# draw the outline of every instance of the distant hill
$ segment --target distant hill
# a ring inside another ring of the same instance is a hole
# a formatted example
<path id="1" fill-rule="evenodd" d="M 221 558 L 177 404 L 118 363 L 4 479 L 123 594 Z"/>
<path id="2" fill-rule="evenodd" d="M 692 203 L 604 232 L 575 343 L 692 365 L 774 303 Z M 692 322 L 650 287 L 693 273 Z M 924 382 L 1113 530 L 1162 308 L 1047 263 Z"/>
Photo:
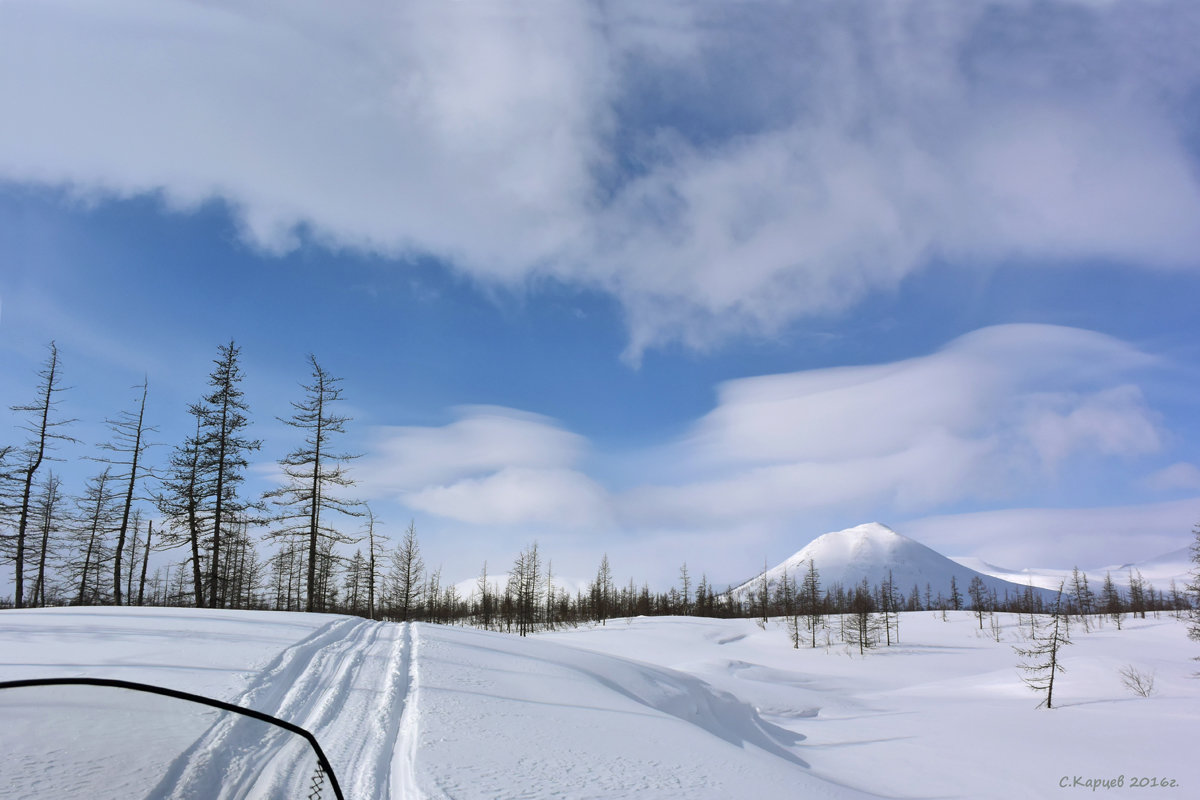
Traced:
<path id="1" fill-rule="evenodd" d="M 1166 591 L 1173 579 L 1180 590 L 1189 582 L 1192 567 L 1190 549 L 1185 547 L 1156 557 L 1137 562 L 1093 568 L 1081 568 L 1080 572 L 1085 574 L 1093 591 L 1099 591 L 1107 574 L 1111 576 L 1114 586 L 1123 591 L 1127 591 L 1130 583 L 1130 575 L 1135 571 L 1156 590 Z M 963 566 L 994 577 L 1023 585 L 1027 582 L 1053 591 L 1063 579 L 1070 582 L 1073 568 L 1029 568 L 1017 570 L 995 565 L 974 557 L 954 557 L 953 560 Z"/>
<path id="2" fill-rule="evenodd" d="M 572 596 L 580 593 L 587 594 L 590 590 L 590 581 L 586 579 L 572 578 L 561 578 L 555 574 L 552 581 L 556 595 L 566 594 Z M 478 577 L 455 581 L 454 585 L 457 595 L 461 598 L 478 597 L 480 593 L 478 585 Z M 488 581 L 489 591 L 498 596 L 505 592 L 510 573 L 493 573 L 488 575 Z M 545 587 L 544 572 L 540 580 L 539 589 L 544 591 Z"/>
<path id="3" fill-rule="evenodd" d="M 949 599 L 952 577 L 966 603 L 970 603 L 966 592 L 973 578 L 979 577 L 1001 600 L 1024 593 L 1029 584 L 1010 582 L 963 566 L 930 548 L 879 523 L 872 522 L 841 531 L 824 534 L 784 561 L 766 571 L 768 581 L 779 582 L 785 572 L 799 579 L 811 561 L 815 563 L 823 589 L 839 582 L 849 590 L 866 578 L 872 586 L 881 585 L 890 574 L 898 591 L 908 596 L 916 586 L 924 603 L 927 585 L 934 599 L 940 594 Z M 735 596 L 743 597 L 760 584 L 761 575 L 732 590 Z M 1053 593 L 1035 584 L 1033 590 L 1047 600 L 1053 600 Z"/>

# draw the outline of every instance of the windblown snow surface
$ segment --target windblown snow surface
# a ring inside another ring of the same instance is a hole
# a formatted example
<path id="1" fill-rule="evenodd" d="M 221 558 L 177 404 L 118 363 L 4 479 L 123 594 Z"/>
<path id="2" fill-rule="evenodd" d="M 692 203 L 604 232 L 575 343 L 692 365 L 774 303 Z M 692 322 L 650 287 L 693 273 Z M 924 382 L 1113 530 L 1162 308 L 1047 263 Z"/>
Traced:
<path id="1" fill-rule="evenodd" d="M 83 676 L 121 678 L 213 696 L 282 717 L 315 732 L 350 798 L 793 798 L 820 797 L 971 798 L 1200 796 L 1200 768 L 1191 744 L 1200 727 L 1194 655 L 1184 624 L 1167 616 L 1074 630 L 1051 710 L 1037 709 L 1038 697 L 1023 684 L 1012 647 L 1023 643 L 1025 626 L 1004 615 L 1000 642 L 968 612 L 903 614 L 899 643 L 860 655 L 836 643 L 793 649 L 781 621 L 639 618 L 525 638 L 465 628 L 371 622 L 343 616 L 197 610 L 87 608 L 0 611 L 0 679 Z M 1144 699 L 1123 687 L 1118 670 L 1129 665 L 1155 677 L 1155 695 Z M 0 737 L 38 737 L 39 729 L 0 724 Z M 0 775 L 0 797 L 13 797 L 14 775 Z"/>

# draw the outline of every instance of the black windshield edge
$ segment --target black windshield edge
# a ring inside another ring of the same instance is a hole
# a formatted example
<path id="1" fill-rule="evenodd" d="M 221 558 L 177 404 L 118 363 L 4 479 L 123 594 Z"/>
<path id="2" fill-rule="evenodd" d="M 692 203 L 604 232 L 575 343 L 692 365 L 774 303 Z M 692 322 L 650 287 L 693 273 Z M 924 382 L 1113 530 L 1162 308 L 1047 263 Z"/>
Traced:
<path id="1" fill-rule="evenodd" d="M 140 691 L 193 702 L 249 717 L 275 725 L 304 738 L 312 747 L 318 758 L 318 762 L 328 777 L 337 800 L 345 800 L 331 765 L 314 735 L 302 727 L 254 709 L 238 706 L 227 702 L 175 689 L 116 679 L 80 677 L 66 678 L 41 678 L 5 681 L 0 681 L 0 690 L 46 686 L 71 685 L 94 686 Z"/>

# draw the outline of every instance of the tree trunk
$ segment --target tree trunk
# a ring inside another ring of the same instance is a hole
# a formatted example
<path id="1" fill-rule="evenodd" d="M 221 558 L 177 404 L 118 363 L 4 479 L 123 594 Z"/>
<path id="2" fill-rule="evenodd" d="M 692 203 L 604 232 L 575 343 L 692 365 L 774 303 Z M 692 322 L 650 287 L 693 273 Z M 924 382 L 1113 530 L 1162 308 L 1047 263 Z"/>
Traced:
<path id="1" fill-rule="evenodd" d="M 148 559 L 151 545 L 152 529 L 152 519 L 148 524 L 147 536 L 144 545 L 142 566 L 140 576 L 137 600 L 137 605 L 142 607 L 144 598 L 144 592 L 146 583 L 148 566 Z"/>
<path id="2" fill-rule="evenodd" d="M 143 431 L 144 411 L 148 388 L 148 383 L 143 383 L 143 391 L 136 426 L 128 486 L 126 492 L 121 523 L 119 528 L 114 560 L 114 605 L 122 605 L 121 576 L 122 558 L 136 483 Z"/>

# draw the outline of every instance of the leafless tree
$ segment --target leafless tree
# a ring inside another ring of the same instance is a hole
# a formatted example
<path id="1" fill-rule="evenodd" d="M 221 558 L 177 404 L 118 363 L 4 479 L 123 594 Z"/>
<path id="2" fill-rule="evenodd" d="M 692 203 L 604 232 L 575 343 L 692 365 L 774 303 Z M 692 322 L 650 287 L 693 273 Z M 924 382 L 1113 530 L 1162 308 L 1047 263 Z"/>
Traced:
<path id="1" fill-rule="evenodd" d="M 373 620 L 377 618 L 377 608 L 376 593 L 379 563 L 379 558 L 384 553 L 383 544 L 384 540 L 376 535 L 375 528 L 379 521 L 372 511 L 369 506 L 364 505 L 364 512 L 367 519 L 367 535 L 368 543 L 367 566 L 367 591 L 368 617 Z"/>
<path id="2" fill-rule="evenodd" d="M 333 413 L 332 407 L 341 397 L 340 379 L 333 377 L 321 367 L 314 356 L 310 354 L 311 382 L 302 386 L 306 394 L 303 402 L 291 403 L 296 413 L 281 422 L 305 432 L 304 442 L 279 462 L 288 482 L 283 486 L 265 494 L 280 510 L 274 521 L 280 526 L 270 533 L 272 537 L 300 537 L 307 546 L 307 585 L 305 611 L 317 611 L 318 591 L 317 569 L 320 541 L 351 542 L 352 538 L 340 532 L 328 522 L 330 511 L 349 517 L 357 517 L 363 514 L 360 503 L 338 495 L 337 491 L 355 485 L 345 469 L 345 463 L 357 456 L 333 450 L 333 436 L 345 433 L 344 425 L 350 418 Z"/>
<path id="3" fill-rule="evenodd" d="M 213 487 L 209 567 L 208 606 L 216 608 L 223 606 L 220 578 L 224 564 L 222 560 L 222 534 L 227 527 L 240 522 L 249 505 L 239 498 L 237 488 L 244 479 L 244 471 L 248 466 L 248 453 L 260 449 L 261 441 L 245 437 L 244 430 L 249 424 L 248 409 L 241 386 L 244 375 L 239 364 L 240 350 L 232 339 L 229 345 L 220 345 L 209 380 L 211 391 L 189 410 L 197 418 L 202 435 L 200 442 L 205 471 L 211 474 Z"/>
<path id="4" fill-rule="evenodd" d="M 30 435 L 20 453 L 21 462 L 17 469 L 21 487 L 15 547 L 15 579 L 14 604 L 16 608 L 24 608 L 25 598 L 24 578 L 26 538 L 32 507 L 32 493 L 35 479 L 42 464 L 51 458 L 49 454 L 58 442 L 76 442 L 73 438 L 59 431 L 76 420 L 55 418 L 55 411 L 60 399 L 57 395 L 63 391 L 61 383 L 61 367 L 56 345 L 52 341 L 49 346 L 50 353 L 40 373 L 36 400 L 27 404 L 11 406 L 12 411 L 30 415 L 30 421 L 20 427 Z"/>
<path id="5" fill-rule="evenodd" d="M 823 623 L 819 573 L 815 565 L 815 561 L 810 558 L 801 586 L 799 594 L 802 612 L 805 616 L 808 630 L 810 637 L 811 647 L 815 649 L 817 645 L 817 630 Z"/>
<path id="6" fill-rule="evenodd" d="M 1053 692 L 1056 675 L 1066 671 L 1061 662 L 1061 648 L 1071 643 L 1069 636 L 1069 618 L 1063 605 L 1063 586 L 1061 583 L 1049 616 L 1037 615 L 1031 646 L 1024 648 L 1014 647 L 1014 651 L 1025 660 L 1022 667 L 1026 674 L 1023 681 L 1035 691 L 1046 693 L 1039 707 L 1043 705 L 1048 709 L 1053 708 Z"/>
<path id="7" fill-rule="evenodd" d="M 148 388 L 148 380 L 140 384 L 141 396 L 136 413 L 129 411 L 122 412 L 118 417 L 106 421 L 112 432 L 112 440 L 98 446 L 107 453 L 101 460 L 115 467 L 127 470 L 124 474 L 114 475 L 115 480 L 123 479 L 124 485 L 121 520 L 114 549 L 113 568 L 113 603 L 120 606 L 123 600 L 122 583 L 122 562 L 132 512 L 137 493 L 138 482 L 144 471 L 142 457 L 149 444 L 145 441 L 146 434 L 155 430 L 145 425 L 145 411 Z M 131 555 L 130 574 L 133 568 Z"/>
<path id="8" fill-rule="evenodd" d="M 424 563 L 421 556 L 414 521 L 410 521 L 401 543 L 393 554 L 391 571 L 389 575 L 390 604 L 394 613 L 403 621 L 410 621 L 414 612 L 424 574 Z"/>
<path id="9" fill-rule="evenodd" d="M 1186 587 L 1191 594 L 1190 603 L 1191 607 L 1188 634 L 1190 640 L 1200 642 L 1200 522 L 1193 527 L 1193 542 L 1190 549 L 1193 566 L 1190 575 L 1189 582 Z"/>
<path id="10" fill-rule="evenodd" d="M 44 607 L 47 603 L 48 568 L 53 551 L 52 536 L 62 522 L 61 507 L 65 498 L 61 491 L 61 481 L 51 470 L 41 482 L 39 492 L 35 499 L 34 520 L 39 538 L 37 554 L 37 571 L 31 598 L 31 604 Z"/>
<path id="11" fill-rule="evenodd" d="M 117 489 L 107 468 L 89 481 L 83 495 L 76 500 L 77 513 L 71 535 L 70 555 L 64 563 L 65 570 L 78 588 L 75 597 L 75 604 L 95 604 L 104 600 L 100 569 L 111 559 L 112 547 L 110 536 L 116 531 L 119 518 Z"/>
<path id="12" fill-rule="evenodd" d="M 1153 671 L 1147 673 L 1140 670 L 1131 665 L 1127 665 L 1118 671 L 1123 685 L 1131 691 L 1142 697 L 1149 697 L 1155 692 L 1155 675 Z"/>

